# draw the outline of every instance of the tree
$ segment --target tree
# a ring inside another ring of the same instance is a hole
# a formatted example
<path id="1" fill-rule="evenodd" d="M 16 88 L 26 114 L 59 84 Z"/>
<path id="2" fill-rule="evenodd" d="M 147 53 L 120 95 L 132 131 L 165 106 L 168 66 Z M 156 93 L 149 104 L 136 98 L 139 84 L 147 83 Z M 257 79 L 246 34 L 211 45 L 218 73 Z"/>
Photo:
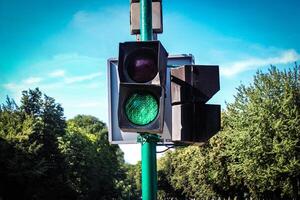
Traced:
<path id="1" fill-rule="evenodd" d="M 125 197 L 122 199 L 128 199 L 133 200 L 140 199 L 142 194 L 141 193 L 141 162 L 139 161 L 138 163 L 134 165 L 126 164 L 126 179 L 122 182 L 123 186 L 124 189 L 121 190 L 125 193 L 127 194 L 122 196 Z"/>
<path id="2" fill-rule="evenodd" d="M 108 142 L 107 132 L 105 124 L 93 116 L 79 115 L 74 118 L 67 121 L 67 133 L 60 141 L 60 148 L 64 155 L 65 155 L 68 168 L 68 172 L 69 182 L 72 187 L 78 194 L 80 199 L 120 199 L 122 196 L 127 194 L 122 191 L 123 184 L 121 183 L 126 177 L 122 150 L 120 150 L 118 146 L 110 145 Z"/>
<path id="3" fill-rule="evenodd" d="M 162 196 L 166 199 L 187 199 L 191 198 L 200 199 L 232 198 L 243 199 L 250 197 L 254 199 L 299 199 L 300 191 L 300 95 L 300 70 L 298 66 L 286 71 L 280 71 L 272 65 L 267 73 L 258 72 L 254 77 L 254 82 L 248 86 L 242 85 L 238 87 L 234 102 L 227 105 L 227 109 L 222 114 L 222 130 L 216 135 L 204 147 L 188 147 L 170 152 L 159 160 L 159 179 L 163 188 Z M 178 197 L 178 193 L 185 197 Z"/>
<path id="4" fill-rule="evenodd" d="M 227 145 L 227 155 L 230 156 L 230 173 L 235 180 L 242 182 L 249 188 L 251 195 L 258 198 L 267 198 L 278 197 L 293 198 L 297 199 L 299 195 L 300 156 L 299 152 L 300 144 L 300 76 L 299 66 L 287 71 L 280 71 L 272 65 L 268 73 L 257 72 L 254 78 L 254 83 L 247 87 L 242 85 L 238 88 L 238 92 L 235 98 L 235 102 L 227 105 L 227 111 L 224 116 L 225 130 L 230 137 L 230 141 Z"/>
<path id="5" fill-rule="evenodd" d="M 42 94 L 37 87 L 35 90 L 23 91 L 20 107 L 16 105 L 14 101 L 8 98 L 7 103 L 1 106 L 0 113 L 0 126 L 1 148 L 7 149 L 7 152 L 1 152 L 3 165 L 1 170 L 3 178 L 0 183 L 4 186 L 4 199 L 67 199 L 70 195 L 72 198 L 72 194 L 65 183 L 64 170 L 64 159 L 58 148 L 58 137 L 65 135 L 65 120 L 63 116 L 63 110 L 60 105 L 56 103 L 54 99 L 45 95 L 42 99 Z"/>
<path id="6" fill-rule="evenodd" d="M 203 163 L 204 159 L 202 149 L 196 147 L 190 146 L 192 147 L 178 148 L 172 152 L 168 152 L 164 157 L 159 160 L 158 170 L 159 178 L 160 199 L 176 199 L 180 200 L 187 199 L 199 199 L 207 197 L 211 191 L 207 187 L 207 185 L 204 180 L 205 173 L 203 173 L 204 167 Z M 197 171 L 193 171 L 193 167 L 196 167 Z"/>

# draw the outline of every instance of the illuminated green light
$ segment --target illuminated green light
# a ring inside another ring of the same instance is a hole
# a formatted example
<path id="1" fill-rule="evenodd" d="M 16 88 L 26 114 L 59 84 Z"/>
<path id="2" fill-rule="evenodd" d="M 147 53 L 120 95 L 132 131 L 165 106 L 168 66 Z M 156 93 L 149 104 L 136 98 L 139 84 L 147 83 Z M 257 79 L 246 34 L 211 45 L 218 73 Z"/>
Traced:
<path id="1" fill-rule="evenodd" d="M 137 125 L 143 126 L 148 124 L 153 121 L 156 117 L 158 113 L 158 105 L 157 101 L 154 96 L 148 93 L 133 93 L 127 100 L 125 104 L 125 112 L 129 121 Z"/>

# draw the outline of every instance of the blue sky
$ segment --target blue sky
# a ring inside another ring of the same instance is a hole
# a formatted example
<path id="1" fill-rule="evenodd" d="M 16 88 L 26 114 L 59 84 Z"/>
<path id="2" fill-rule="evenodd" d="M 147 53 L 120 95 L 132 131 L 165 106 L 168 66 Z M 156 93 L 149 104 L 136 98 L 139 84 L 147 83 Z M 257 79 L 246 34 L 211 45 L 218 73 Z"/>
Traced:
<path id="1" fill-rule="evenodd" d="M 91 114 L 106 122 L 108 121 L 107 106 L 107 92 L 106 63 L 108 58 L 118 56 L 118 42 L 133 41 L 136 37 L 129 35 L 129 0 L 62 0 L 58 1 L 48 0 L 0 0 L 0 103 L 5 101 L 6 94 L 19 101 L 22 90 L 38 87 L 49 96 L 53 97 L 64 107 L 66 117 L 70 118 L 78 114 Z M 300 0 L 246 0 L 201 1 L 163 0 L 163 11 L 164 33 L 158 37 L 170 54 L 190 53 L 194 55 L 197 64 L 216 64 L 220 66 L 221 82 L 221 90 L 210 102 L 220 104 L 225 108 L 225 102 L 232 102 L 235 89 L 240 83 L 249 84 L 258 69 L 265 71 L 272 64 L 282 69 L 293 66 L 293 62 L 300 60 L 300 28 L 299 24 L 300 14 L 299 10 Z M 135 162 L 139 154 L 138 146 L 123 146 L 127 161 Z"/>

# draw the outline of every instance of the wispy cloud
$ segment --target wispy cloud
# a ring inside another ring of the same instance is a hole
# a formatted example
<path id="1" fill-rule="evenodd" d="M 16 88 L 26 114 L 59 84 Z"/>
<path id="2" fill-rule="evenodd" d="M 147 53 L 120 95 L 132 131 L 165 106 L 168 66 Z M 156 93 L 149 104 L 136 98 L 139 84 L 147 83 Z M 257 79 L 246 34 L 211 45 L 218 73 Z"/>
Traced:
<path id="1" fill-rule="evenodd" d="M 65 71 L 63 70 L 56 70 L 52 72 L 48 75 L 51 77 L 64 77 L 65 75 Z"/>
<path id="2" fill-rule="evenodd" d="M 87 56 L 76 53 L 66 53 L 62 54 L 57 54 L 52 57 L 52 58 L 45 60 L 40 61 L 35 63 L 32 67 L 32 68 L 41 69 L 39 68 L 48 69 L 56 69 L 49 74 L 49 75 L 56 76 L 60 76 L 64 74 L 65 74 L 65 69 L 78 69 L 84 66 L 91 68 L 94 68 L 102 65 L 102 64 L 106 65 L 106 59 L 102 58 Z"/>
<path id="3" fill-rule="evenodd" d="M 91 74 L 80 76 L 67 77 L 65 80 L 65 83 L 69 84 L 79 82 L 81 82 L 94 79 L 101 76 L 101 73 L 93 73 Z"/>
<path id="4" fill-rule="evenodd" d="M 295 50 L 291 49 L 290 50 L 286 50 L 281 52 L 278 56 L 273 57 L 261 58 L 251 58 L 230 63 L 224 65 L 224 67 L 221 67 L 220 71 L 221 75 L 228 76 L 233 76 L 245 71 L 265 66 L 272 64 L 276 65 L 277 64 L 285 64 L 294 62 L 300 59 L 300 54 L 295 51 Z"/>
<path id="5" fill-rule="evenodd" d="M 5 83 L 7 84 L 3 84 L 3 87 L 8 90 L 14 90 L 18 88 L 19 88 L 17 84 L 13 83 Z"/>
<path id="6" fill-rule="evenodd" d="M 101 37 L 105 40 L 103 36 L 105 35 L 114 37 L 115 36 L 120 35 L 120 31 L 125 34 L 129 25 L 129 20 L 123 20 L 128 17 L 127 8 L 126 6 L 116 6 L 112 8 L 102 8 L 95 11 L 91 11 L 81 10 L 74 14 L 73 18 L 70 24 L 75 31 L 79 31 L 79 30 L 85 34 L 87 34 L 95 39 Z M 115 29 L 115 27 L 118 27 L 118 32 L 110 31 Z M 106 16 L 115 16 L 110 18 Z"/>
<path id="7" fill-rule="evenodd" d="M 36 77 L 31 77 L 27 79 L 23 80 L 19 83 L 14 83 L 14 82 L 3 84 L 2 86 L 6 89 L 10 91 L 19 91 L 25 90 L 29 88 L 39 87 L 43 89 L 56 89 L 61 88 L 65 86 L 65 84 L 73 84 L 77 83 L 91 80 L 96 79 L 96 78 L 101 76 L 101 73 L 93 73 L 89 74 L 80 76 L 74 76 L 66 77 L 62 80 L 58 82 L 42 83 L 40 82 L 43 80 L 48 80 Z M 85 87 L 88 88 L 94 88 L 98 87 L 100 83 L 96 82 L 92 83 L 88 83 Z"/>
<path id="8" fill-rule="evenodd" d="M 28 84 L 36 84 L 41 82 L 42 78 L 38 77 L 30 77 L 28 78 L 24 80 L 23 79 L 23 83 Z"/>
<path id="9" fill-rule="evenodd" d="M 102 70 L 106 64 L 106 59 L 82 55 L 75 53 L 67 53 L 63 54 L 58 54 L 49 59 L 36 62 L 32 66 L 32 68 L 37 69 L 55 69 L 49 72 L 44 71 L 44 74 L 40 74 L 36 76 L 30 76 L 22 80 L 1 84 L 2 87 L 12 92 L 16 91 L 20 92 L 29 88 L 38 87 L 48 89 L 57 89 L 62 87 L 66 84 L 71 86 L 76 83 L 80 83 L 85 81 L 89 81 L 101 76 L 101 72 L 98 70 Z M 86 85 L 86 87 L 96 87 L 96 85 L 89 82 Z M 65 73 L 67 71 L 72 70 L 73 75 Z M 51 78 L 61 78 L 54 82 Z M 75 75 L 79 73 L 81 75 Z M 85 69 L 89 69 L 88 71 Z"/>

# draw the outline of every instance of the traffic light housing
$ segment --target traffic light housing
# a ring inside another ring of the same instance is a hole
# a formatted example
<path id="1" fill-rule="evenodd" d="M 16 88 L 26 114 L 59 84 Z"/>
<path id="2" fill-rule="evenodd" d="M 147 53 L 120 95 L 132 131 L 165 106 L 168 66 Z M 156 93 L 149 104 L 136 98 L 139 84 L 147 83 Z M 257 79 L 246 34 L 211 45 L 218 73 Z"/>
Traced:
<path id="1" fill-rule="evenodd" d="M 120 43 L 119 48 L 118 73 L 120 82 L 119 89 L 119 95 L 118 116 L 119 126 L 122 131 L 133 132 L 162 133 L 164 120 L 164 106 L 165 94 L 166 74 L 167 60 L 168 54 L 162 45 L 159 41 L 146 41 L 144 42 L 130 42 Z"/>
<path id="2" fill-rule="evenodd" d="M 179 67 L 171 69 L 171 86 L 172 100 L 172 104 L 182 104 L 186 103 L 195 102 L 205 103 L 215 94 L 220 90 L 219 73 L 219 66 L 199 65 L 184 65 Z"/>
<path id="3" fill-rule="evenodd" d="M 197 65 L 185 65 L 180 67 L 171 69 L 171 92 L 172 114 L 172 141 L 176 142 L 195 143 L 201 143 L 206 141 L 220 130 L 220 120 L 221 110 L 220 105 L 211 105 L 206 103 L 214 94 L 218 92 L 220 88 L 219 75 L 219 66 Z"/>

